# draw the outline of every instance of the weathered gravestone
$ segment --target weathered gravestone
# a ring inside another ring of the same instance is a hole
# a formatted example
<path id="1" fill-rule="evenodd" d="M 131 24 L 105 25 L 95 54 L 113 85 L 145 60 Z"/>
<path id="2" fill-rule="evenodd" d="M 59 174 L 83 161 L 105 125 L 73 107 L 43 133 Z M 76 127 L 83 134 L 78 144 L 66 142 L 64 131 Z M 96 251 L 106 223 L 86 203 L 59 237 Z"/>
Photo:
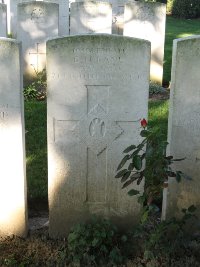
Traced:
<path id="1" fill-rule="evenodd" d="M 23 89 L 20 65 L 20 46 L 18 42 L 8 39 L 0 38 L 0 160 L 1 164 L 0 171 L 0 236 L 12 235 L 12 234 L 20 236 L 26 236 L 27 232 L 27 214 L 26 191 L 25 164 L 25 150 L 24 121 L 22 87 Z"/>
<path id="2" fill-rule="evenodd" d="M 70 35 L 76 34 L 89 33 L 112 33 L 112 9 L 111 4 L 104 2 L 90 1 L 87 1 L 83 2 L 77 2 L 71 3 L 70 10 Z"/>
<path id="3" fill-rule="evenodd" d="M 189 206 L 194 204 L 198 209 L 197 210 L 198 217 L 200 218 L 200 141 L 200 77 L 199 73 L 200 67 L 200 36 L 192 37 L 174 40 L 173 53 L 172 73 L 171 94 L 168 128 L 169 155 L 172 155 L 176 158 L 182 158 L 186 157 L 186 159 L 175 164 L 174 168 L 181 171 L 193 179 L 191 181 L 183 179 L 180 184 L 170 178 L 169 188 L 165 190 L 164 195 L 163 214 L 163 218 L 173 216 L 178 216 L 181 212 L 181 208 L 188 208 Z"/>
<path id="4" fill-rule="evenodd" d="M 17 38 L 17 6 L 20 3 L 26 2 L 30 2 L 30 0 L 4 0 L 4 2 L 7 6 L 7 15 L 8 21 L 7 19 L 8 25 L 8 33 L 12 35 L 12 38 Z"/>
<path id="5" fill-rule="evenodd" d="M 59 4 L 59 36 L 68 35 L 69 35 L 69 0 L 45 0 L 48 2 L 55 3 Z"/>
<path id="6" fill-rule="evenodd" d="M 164 48 L 165 36 L 166 9 L 166 5 L 161 3 L 148 3 L 133 1 L 133 3 L 129 3 L 125 5 L 124 18 L 124 36 L 129 36 L 149 40 L 151 43 L 151 65 L 150 76 L 151 80 L 157 82 L 162 83 L 163 69 Z"/>
<path id="7" fill-rule="evenodd" d="M 6 37 L 7 35 L 7 9 L 5 4 L 0 3 L 0 37 Z"/>
<path id="8" fill-rule="evenodd" d="M 24 62 L 24 74 L 25 80 L 29 80 L 35 76 L 37 72 L 41 72 L 45 68 L 46 64 L 46 40 L 51 37 L 55 37 L 58 36 L 58 4 L 38 1 L 39 2 L 31 2 L 23 3 L 18 5 L 18 26 L 17 39 L 22 42 L 22 51 Z"/>
<path id="9" fill-rule="evenodd" d="M 60 36 L 69 34 L 69 1 L 67 0 L 46 0 L 43 2 L 48 2 L 55 3 L 59 4 L 59 34 Z M 11 33 L 13 38 L 17 38 L 17 5 L 21 3 L 28 2 L 33 2 L 29 0 L 5 0 L 3 1 L 7 4 L 8 12 L 8 23 L 9 33 Z"/>
<path id="10" fill-rule="evenodd" d="M 123 35 L 124 23 L 124 8 L 126 3 L 132 2 L 132 0 L 110 0 L 110 1 L 112 5 L 113 18 L 113 22 L 112 33 L 115 34 Z"/>
<path id="11" fill-rule="evenodd" d="M 121 183 L 115 179 L 116 169 L 123 156 L 122 151 L 131 144 L 140 142 L 140 118 L 147 117 L 150 53 L 150 42 L 132 38 L 104 34 L 106 35 L 90 35 L 74 36 L 47 41 L 48 105 L 48 155 L 49 189 L 50 235 L 54 237 L 67 235 L 71 226 L 87 219 L 93 214 L 101 215 L 110 218 L 120 225 L 129 226 L 136 222 L 139 216 L 140 208 L 136 198 L 131 198 L 127 195 L 127 191 L 121 189 Z M 138 190 L 143 190 L 142 183 Z M 133 186 L 138 189 L 138 185 Z"/>

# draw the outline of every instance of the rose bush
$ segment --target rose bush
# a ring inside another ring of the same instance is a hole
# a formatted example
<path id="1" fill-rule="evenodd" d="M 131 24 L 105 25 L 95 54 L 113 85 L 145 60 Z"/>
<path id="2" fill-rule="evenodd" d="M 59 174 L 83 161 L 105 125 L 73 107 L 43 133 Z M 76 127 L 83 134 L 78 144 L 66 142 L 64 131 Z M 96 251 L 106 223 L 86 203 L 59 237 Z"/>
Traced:
<path id="1" fill-rule="evenodd" d="M 139 185 L 145 177 L 145 187 L 143 195 L 138 198 L 139 202 L 149 205 L 157 198 L 162 198 L 162 191 L 164 187 L 167 187 L 168 183 L 168 178 L 171 177 L 175 178 L 177 182 L 181 181 L 182 177 L 190 179 L 190 178 L 185 176 L 181 171 L 175 171 L 170 167 L 175 161 L 179 161 L 184 160 L 184 158 L 178 159 L 174 159 L 172 155 L 168 156 L 166 154 L 166 150 L 168 143 L 165 141 L 161 141 L 158 137 L 158 130 L 151 129 L 147 129 L 148 121 L 144 118 L 140 121 L 141 127 L 140 135 L 143 139 L 141 143 L 137 145 L 132 144 L 123 151 L 125 155 L 121 161 L 117 169 L 117 173 L 115 178 L 121 179 L 122 189 L 127 187 L 134 183 Z M 129 196 L 137 195 L 140 193 L 139 191 L 131 188 L 128 192 Z"/>

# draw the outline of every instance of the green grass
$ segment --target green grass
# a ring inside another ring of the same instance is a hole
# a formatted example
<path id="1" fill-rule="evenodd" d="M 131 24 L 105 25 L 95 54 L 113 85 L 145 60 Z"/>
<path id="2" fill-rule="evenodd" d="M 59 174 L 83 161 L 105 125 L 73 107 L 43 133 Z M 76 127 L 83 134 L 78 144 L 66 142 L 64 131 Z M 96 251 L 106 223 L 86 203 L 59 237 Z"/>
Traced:
<path id="1" fill-rule="evenodd" d="M 46 102 L 40 102 L 32 101 L 30 102 L 25 102 L 25 118 L 26 140 L 26 158 L 27 168 L 26 166 L 27 171 L 28 191 L 28 197 L 29 201 L 37 199 L 47 200 L 47 141 L 46 118 Z"/>
<path id="2" fill-rule="evenodd" d="M 187 37 L 193 35 L 200 35 L 200 21 L 199 19 L 193 20 L 177 19 L 170 16 L 167 16 L 166 27 L 165 48 L 164 64 L 164 68 L 163 81 L 168 83 L 171 79 L 171 67 L 172 51 L 173 41 L 174 39 Z"/>
<path id="3" fill-rule="evenodd" d="M 158 100 L 156 101 L 150 101 L 149 103 L 149 107 L 148 122 L 149 126 L 155 129 L 159 129 L 161 134 L 164 138 L 166 141 L 167 139 L 167 135 L 168 117 L 168 100 L 164 101 L 162 100 Z"/>

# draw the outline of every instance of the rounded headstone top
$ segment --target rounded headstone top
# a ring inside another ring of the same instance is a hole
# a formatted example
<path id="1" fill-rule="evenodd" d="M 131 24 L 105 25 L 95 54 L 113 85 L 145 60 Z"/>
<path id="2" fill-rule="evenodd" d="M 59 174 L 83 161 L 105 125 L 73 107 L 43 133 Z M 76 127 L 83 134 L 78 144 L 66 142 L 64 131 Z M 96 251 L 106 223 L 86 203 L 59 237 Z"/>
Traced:
<path id="1" fill-rule="evenodd" d="M 47 40 L 47 44 L 51 44 L 51 42 L 56 42 L 54 41 L 60 42 L 64 40 L 75 41 L 75 40 L 86 41 L 90 40 L 90 41 L 94 40 L 103 41 L 111 41 L 116 40 L 124 42 L 129 42 L 133 43 L 144 44 L 150 47 L 151 45 L 150 41 L 142 39 L 132 37 L 116 35 L 115 34 L 109 35 L 111 34 L 100 34 L 96 33 L 98 34 L 85 34 L 77 35 L 65 36 L 52 38 Z"/>

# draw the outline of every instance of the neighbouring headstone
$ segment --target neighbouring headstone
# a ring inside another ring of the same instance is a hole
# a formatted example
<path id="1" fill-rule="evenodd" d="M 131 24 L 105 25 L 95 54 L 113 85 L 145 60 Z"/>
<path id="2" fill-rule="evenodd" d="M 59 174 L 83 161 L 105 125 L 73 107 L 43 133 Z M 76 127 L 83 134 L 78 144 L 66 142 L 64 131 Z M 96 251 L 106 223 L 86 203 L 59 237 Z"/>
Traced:
<path id="1" fill-rule="evenodd" d="M 55 3 L 59 4 L 59 35 L 61 36 L 70 34 L 69 33 L 69 1 L 67 0 L 46 0 L 43 2 L 48 2 Z M 13 38 L 17 38 L 17 5 L 24 2 L 33 2 L 29 0 L 4 0 L 5 4 L 7 4 L 8 18 L 8 27 L 9 33 L 11 33 Z"/>
<path id="2" fill-rule="evenodd" d="M 36 72 L 40 72 L 45 69 L 46 61 L 46 40 L 51 37 L 58 37 L 58 4 L 46 2 L 37 1 L 33 2 L 22 3 L 18 5 L 18 26 L 17 39 L 22 42 L 22 51 L 24 62 L 24 73 L 25 81 L 31 79 L 36 76 Z"/>
<path id="3" fill-rule="evenodd" d="M 59 4 L 59 36 L 64 36 L 69 35 L 69 0 L 47 0 L 45 1 Z"/>
<path id="4" fill-rule="evenodd" d="M 16 41 L 4 38 L 0 38 L 0 163 L 1 161 L 0 170 L 0 236 L 14 235 L 26 237 L 27 231 L 27 200 L 26 187 L 25 164 L 25 142 L 24 121 L 23 98 L 23 89 L 20 62 L 20 56 L 21 48 L 20 44 Z"/>
<path id="5" fill-rule="evenodd" d="M 70 35 L 76 34 L 91 33 L 112 33 L 112 7 L 110 3 L 95 1 L 86 1 L 84 2 L 77 2 L 71 3 L 70 10 Z"/>
<path id="6" fill-rule="evenodd" d="M 161 3 L 145 2 L 133 1 L 133 3 L 129 3 L 125 5 L 124 18 L 124 36 L 134 37 L 149 40 L 151 43 L 151 65 L 150 76 L 151 80 L 155 82 L 162 83 L 163 71 L 164 48 L 165 38 L 166 9 L 166 5 Z"/>
<path id="7" fill-rule="evenodd" d="M 5 4 L 1 3 L 0 4 L 0 37 L 6 37 L 7 35 L 7 9 Z"/>
<path id="8" fill-rule="evenodd" d="M 200 36 L 195 36 L 186 38 L 174 40 L 173 49 L 171 86 L 170 105 L 168 128 L 168 135 L 169 149 L 168 154 L 174 156 L 174 158 L 182 158 L 186 157 L 186 159 L 175 164 L 174 168 L 181 171 L 191 178 L 193 179 L 191 181 L 183 179 L 180 183 L 176 183 L 175 178 L 170 178 L 169 187 L 164 191 L 163 218 L 180 215 L 183 208 L 187 208 L 192 205 L 197 206 L 197 214 L 200 220 L 200 181 L 199 177 L 200 171 L 200 77 L 199 73 L 200 67 Z"/>
<path id="9" fill-rule="evenodd" d="M 121 226 L 133 225 L 139 217 L 140 207 L 135 197 L 131 198 L 127 195 L 127 191 L 121 189 L 121 184 L 115 177 L 117 167 L 123 156 L 122 151 L 131 144 L 140 142 L 140 118 L 147 118 L 150 57 L 150 42 L 138 39 L 106 34 L 83 35 L 54 39 L 47 42 L 47 47 L 48 119 L 48 157 L 49 191 L 50 233 L 51 237 L 67 236 L 71 227 L 76 223 L 89 219 L 92 214 L 99 215 L 110 218 Z M 143 183 L 139 187 L 134 183 L 134 188 L 143 191 Z"/>
<path id="10" fill-rule="evenodd" d="M 7 17 L 8 33 L 10 34 L 12 38 L 17 38 L 17 5 L 20 3 L 26 2 L 30 2 L 30 0 L 4 0 L 4 2 L 7 6 Z"/>
<path id="11" fill-rule="evenodd" d="M 131 0 L 110 0 L 111 5 L 112 4 L 113 22 L 112 33 L 114 34 L 123 35 L 124 23 L 124 12 L 125 4 L 131 2 Z"/>

